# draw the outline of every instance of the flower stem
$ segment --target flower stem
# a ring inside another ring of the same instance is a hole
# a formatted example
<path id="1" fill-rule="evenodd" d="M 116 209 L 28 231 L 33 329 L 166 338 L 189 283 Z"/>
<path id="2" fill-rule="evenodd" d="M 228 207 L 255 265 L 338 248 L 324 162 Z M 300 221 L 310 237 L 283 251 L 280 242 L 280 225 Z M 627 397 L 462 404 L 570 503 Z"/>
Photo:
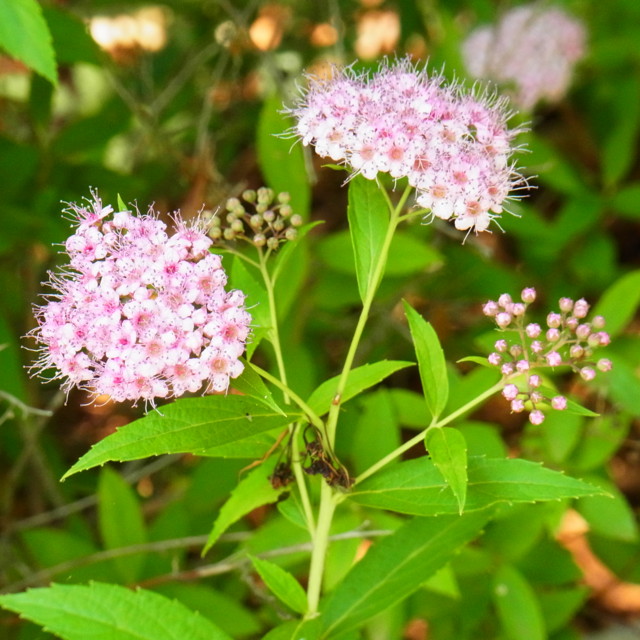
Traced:
<path id="1" fill-rule="evenodd" d="M 372 277 L 371 283 L 363 301 L 363 306 L 348 350 L 329 413 L 326 428 L 328 446 L 333 450 L 343 394 L 370 311 L 378 286 L 382 279 L 386 266 L 392 238 L 400 219 L 400 215 L 412 188 L 407 187 L 395 207 L 385 190 L 380 186 L 390 211 L 389 224 Z M 326 555 L 328 547 L 330 530 L 338 496 L 331 487 L 324 483 L 322 485 L 317 525 L 313 538 L 314 543 L 311 561 L 307 593 L 308 599 L 308 608 L 307 617 L 317 616 L 321 591 Z"/>
<path id="2" fill-rule="evenodd" d="M 384 466 L 423 440 L 429 430 L 436 428 L 440 428 L 445 426 L 470 410 L 488 398 L 501 389 L 504 385 L 504 381 L 500 381 L 472 400 L 456 410 L 441 420 L 432 422 L 428 427 L 406 442 L 385 456 L 363 472 L 354 480 L 354 485 L 358 484 L 375 473 Z"/>
<path id="3" fill-rule="evenodd" d="M 269 334 L 272 344 L 278 370 L 279 380 L 277 385 L 283 392 L 284 403 L 288 405 L 295 396 L 295 401 L 307 415 L 314 424 L 319 423 L 324 429 L 324 424 L 299 396 L 288 388 L 286 371 L 280 339 L 275 296 L 275 288 L 273 280 L 267 266 L 267 260 L 269 253 L 265 254 L 262 250 L 258 249 L 259 261 L 259 267 L 266 288 L 268 300 L 270 327 Z M 292 447 L 291 465 L 299 492 L 307 526 L 310 532 L 316 531 L 315 520 L 304 474 L 302 468 L 302 461 L 299 450 L 298 433 L 299 422 L 288 426 Z M 259 373 L 265 377 L 270 377 L 272 382 L 276 383 L 277 379 L 260 369 Z M 251 365 L 257 370 L 260 368 L 255 365 Z"/>

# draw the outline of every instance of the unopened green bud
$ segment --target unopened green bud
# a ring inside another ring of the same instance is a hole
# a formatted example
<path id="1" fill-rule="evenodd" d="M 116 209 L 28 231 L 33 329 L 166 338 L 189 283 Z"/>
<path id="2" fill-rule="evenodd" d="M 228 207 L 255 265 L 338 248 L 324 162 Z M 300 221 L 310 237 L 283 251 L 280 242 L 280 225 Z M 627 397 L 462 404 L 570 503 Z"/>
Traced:
<path id="1" fill-rule="evenodd" d="M 233 229 L 231 228 L 225 228 L 223 234 L 225 240 L 234 240 L 235 238 L 235 233 Z"/>
<path id="2" fill-rule="evenodd" d="M 234 220 L 231 225 L 231 229 L 235 232 L 238 233 L 242 233 L 244 230 L 244 225 L 242 221 L 240 220 Z"/>
<path id="3" fill-rule="evenodd" d="M 272 210 L 268 210 L 264 212 L 263 217 L 265 221 L 269 223 L 273 222 L 276 216 L 274 211 Z"/>
<path id="4" fill-rule="evenodd" d="M 267 247 L 272 250 L 274 251 L 278 249 L 279 243 L 278 239 L 274 237 L 271 237 L 267 239 Z"/>
<path id="5" fill-rule="evenodd" d="M 257 247 L 261 247 L 265 245 L 267 241 L 265 236 L 263 235 L 265 234 L 256 234 L 253 239 L 253 244 Z"/>
<path id="6" fill-rule="evenodd" d="M 290 194 L 286 192 L 282 192 L 278 193 L 277 198 L 278 202 L 282 204 L 286 204 L 290 202 Z"/>
<path id="7" fill-rule="evenodd" d="M 278 217 L 273 223 L 273 229 L 277 232 L 279 232 L 283 230 L 285 226 L 284 220 L 280 217 Z"/>
<path id="8" fill-rule="evenodd" d="M 257 197 L 258 203 L 263 204 L 270 204 L 273 200 L 274 194 L 273 190 L 266 187 L 262 187 L 257 190 Z"/>
<path id="9" fill-rule="evenodd" d="M 266 211 L 268 210 L 268 204 L 260 203 L 258 203 L 255 207 L 257 213 L 262 214 Z"/>
<path id="10" fill-rule="evenodd" d="M 303 224 L 303 220 L 301 216 L 299 214 L 295 214 L 291 216 L 290 222 L 292 226 L 297 227 L 301 226 Z"/>
<path id="11" fill-rule="evenodd" d="M 220 239 L 222 236 L 222 231 L 220 227 L 219 226 L 215 226 L 210 229 L 208 234 L 211 239 L 215 240 Z"/>
<path id="12" fill-rule="evenodd" d="M 292 213 L 292 208 L 291 206 L 287 204 L 283 204 L 280 208 L 279 213 L 285 218 L 289 217 Z"/>
<path id="13" fill-rule="evenodd" d="M 227 199 L 226 204 L 226 208 L 228 211 L 232 211 L 238 207 L 239 205 L 241 206 L 240 202 L 236 197 Z"/>
<path id="14" fill-rule="evenodd" d="M 291 227 L 289 227 L 285 232 L 285 237 L 287 240 L 292 241 L 296 239 L 298 234 L 297 230 Z"/>
<path id="15" fill-rule="evenodd" d="M 211 228 L 212 227 L 220 227 L 221 223 L 221 219 L 218 215 L 214 215 L 210 221 Z"/>
<path id="16" fill-rule="evenodd" d="M 248 189 L 244 191 L 243 190 L 242 197 L 246 202 L 250 203 L 254 203 L 256 200 L 256 191 L 254 190 Z"/>
<path id="17" fill-rule="evenodd" d="M 234 212 L 230 212 L 232 213 L 227 214 L 226 219 L 227 223 L 231 224 L 230 225 L 235 221 L 237 220 L 237 216 Z"/>
<path id="18" fill-rule="evenodd" d="M 261 228 L 263 224 L 263 220 L 262 216 L 258 214 L 255 214 L 251 216 L 250 221 L 250 226 L 254 229 L 259 229 Z"/>

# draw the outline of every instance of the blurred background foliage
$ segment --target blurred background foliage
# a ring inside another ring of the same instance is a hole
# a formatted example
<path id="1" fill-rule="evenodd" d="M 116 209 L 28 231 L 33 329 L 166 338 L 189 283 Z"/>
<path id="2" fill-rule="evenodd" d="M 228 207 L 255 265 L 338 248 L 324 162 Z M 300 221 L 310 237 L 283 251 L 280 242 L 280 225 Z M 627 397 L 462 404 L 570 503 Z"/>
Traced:
<path id="1" fill-rule="evenodd" d="M 34 325 L 31 308 L 69 230 L 60 203 L 80 200 L 96 187 L 106 202 L 126 201 L 191 216 L 223 206 L 225 199 L 265 184 L 292 194 L 294 209 L 308 219 L 325 221 L 311 235 L 310 248 L 293 261 L 282 296 L 290 380 L 303 395 L 334 372 L 345 350 L 359 300 L 346 227 L 344 173 L 327 167 L 307 150 L 272 135 L 289 127 L 280 109 L 293 98 L 305 70 L 322 73 L 330 62 L 373 66 L 382 55 L 409 55 L 466 82 L 459 44 L 474 26 L 493 21 L 513 3 L 487 0 L 248 0 L 168 0 L 164 2 L 97 0 L 41 1 L 57 62 L 57 85 L 10 56 L 0 56 L 0 587 L 15 589 L 48 582 L 96 579 L 155 587 L 206 613 L 236 638 L 259 637 L 276 619 L 253 581 L 233 582 L 226 575 L 189 582 L 170 579 L 198 563 L 198 546 L 116 558 L 94 554 L 119 547 L 208 533 L 214 514 L 248 460 L 169 458 L 124 465 L 121 472 L 87 472 L 59 485 L 58 478 L 93 443 L 141 411 L 111 404 L 88 406 L 80 392 L 61 399 L 55 385 L 29 380 L 23 367 L 32 357 L 22 336 Z M 496 398 L 462 425 L 472 453 L 492 455 L 520 454 L 606 486 L 616 498 L 584 500 L 579 507 L 589 527 L 588 545 L 621 583 L 640 583 L 640 549 L 636 513 L 640 500 L 640 324 L 635 314 L 640 298 L 640 4 L 635 0 L 559 0 L 554 2 L 582 20 L 588 29 L 588 53 L 577 70 L 571 92 L 560 102 L 517 117 L 529 123 L 519 160 L 533 188 L 500 222 L 505 230 L 466 238 L 445 224 L 411 225 L 398 235 L 360 358 L 361 363 L 385 358 L 411 359 L 411 346 L 399 303 L 404 296 L 435 326 L 450 361 L 489 350 L 493 336 L 479 308 L 485 299 L 534 285 L 542 296 L 541 315 L 562 295 L 586 298 L 607 314 L 615 339 L 607 354 L 615 364 L 607 385 L 572 384 L 571 392 L 603 417 L 593 420 L 555 414 L 540 427 L 526 425 Z M 472 549 L 406 603 L 386 613 L 362 632 L 361 638 L 427 638 L 421 621 L 429 620 L 431 638 L 513 638 L 517 617 L 543 615 L 551 638 L 567 640 L 624 616 L 640 616 L 640 600 L 621 611 L 598 600 L 590 602 L 574 559 L 547 532 L 556 512 L 547 505 L 509 510 L 487 530 L 483 549 Z M 413 393 L 384 388 L 363 398 L 357 412 L 346 407 L 342 454 L 359 470 L 424 423 Z M 253 553 L 306 541 L 275 508 L 254 513 L 237 530 L 257 529 L 249 542 L 231 538 L 214 551 L 211 563 L 244 544 Z M 515 563 L 519 572 L 502 575 L 518 597 L 508 608 L 491 605 L 492 557 Z M 489 372 L 451 365 L 454 395 L 462 396 Z M 356 540 L 338 544 L 329 560 L 328 584 L 337 582 Z M 15 638 L 44 638 L 46 634 L 7 615 L 0 629 Z M 396 382 L 419 391 L 417 372 L 396 373 Z M 286 556 L 289 569 L 304 571 L 303 555 Z M 376 527 L 397 527 L 397 518 L 379 515 Z M 338 525 L 346 529 L 357 525 L 356 515 Z M 376 433 L 382 415 L 390 427 Z"/>

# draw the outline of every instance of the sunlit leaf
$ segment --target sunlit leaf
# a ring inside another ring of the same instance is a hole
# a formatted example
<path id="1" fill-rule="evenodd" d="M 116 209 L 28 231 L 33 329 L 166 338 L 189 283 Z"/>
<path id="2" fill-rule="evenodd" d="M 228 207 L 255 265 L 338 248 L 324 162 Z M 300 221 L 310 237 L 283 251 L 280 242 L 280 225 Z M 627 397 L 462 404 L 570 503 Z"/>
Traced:
<path id="1" fill-rule="evenodd" d="M 345 631 L 358 627 L 364 622 L 412 593 L 431 575 L 441 568 L 458 549 L 477 535 L 489 518 L 489 512 L 431 518 L 415 518 L 404 525 L 393 534 L 376 542 L 362 560 L 358 562 L 331 594 L 323 608 L 325 638 L 332 638 Z"/>
<path id="2" fill-rule="evenodd" d="M 553 500 L 603 494 L 601 489 L 546 468 L 536 463 L 521 459 L 506 459 L 470 457 L 468 461 L 468 484 L 465 511 L 472 511 L 485 508 L 500 502 L 529 502 Z M 403 462 L 392 467 L 384 469 L 355 487 L 349 495 L 349 499 L 364 505 L 408 514 L 426 516 L 441 514 L 457 514 L 459 510 L 458 500 L 432 461 L 425 457 Z"/>
<path id="3" fill-rule="evenodd" d="M 354 368 L 349 374 L 345 389 L 340 400 L 344 403 L 366 389 L 378 383 L 395 372 L 414 364 L 404 361 L 390 361 L 386 360 Z M 328 412 L 335 397 L 337 387 L 340 376 L 336 376 L 321 384 L 313 393 L 308 401 L 309 406 L 319 415 Z"/>
<path id="4" fill-rule="evenodd" d="M 262 402 L 245 396 L 229 395 L 214 395 L 205 397 L 182 399 L 162 407 L 161 411 L 152 411 L 144 417 L 121 428 L 95 445 L 65 474 L 64 478 L 81 471 L 112 461 L 123 461 L 170 453 L 201 453 L 213 447 L 235 442 L 259 433 L 266 432 L 289 423 L 291 419 L 268 407 Z"/>

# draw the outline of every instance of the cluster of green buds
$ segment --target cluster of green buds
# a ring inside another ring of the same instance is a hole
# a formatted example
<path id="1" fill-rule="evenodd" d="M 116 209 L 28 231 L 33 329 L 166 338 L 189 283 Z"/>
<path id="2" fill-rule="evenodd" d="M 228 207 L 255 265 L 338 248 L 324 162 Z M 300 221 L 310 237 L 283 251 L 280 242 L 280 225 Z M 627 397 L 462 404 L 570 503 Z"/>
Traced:
<path id="1" fill-rule="evenodd" d="M 256 190 L 245 190 L 239 198 L 233 197 L 226 201 L 225 210 L 212 218 L 210 222 L 209 236 L 213 239 L 215 244 L 221 245 L 236 241 L 246 241 L 258 248 L 266 247 L 269 251 L 276 251 L 282 242 L 296 240 L 297 230 L 303 223 L 302 217 L 291 210 L 289 193 L 284 192 L 276 194 L 272 189 L 262 187 Z"/>

